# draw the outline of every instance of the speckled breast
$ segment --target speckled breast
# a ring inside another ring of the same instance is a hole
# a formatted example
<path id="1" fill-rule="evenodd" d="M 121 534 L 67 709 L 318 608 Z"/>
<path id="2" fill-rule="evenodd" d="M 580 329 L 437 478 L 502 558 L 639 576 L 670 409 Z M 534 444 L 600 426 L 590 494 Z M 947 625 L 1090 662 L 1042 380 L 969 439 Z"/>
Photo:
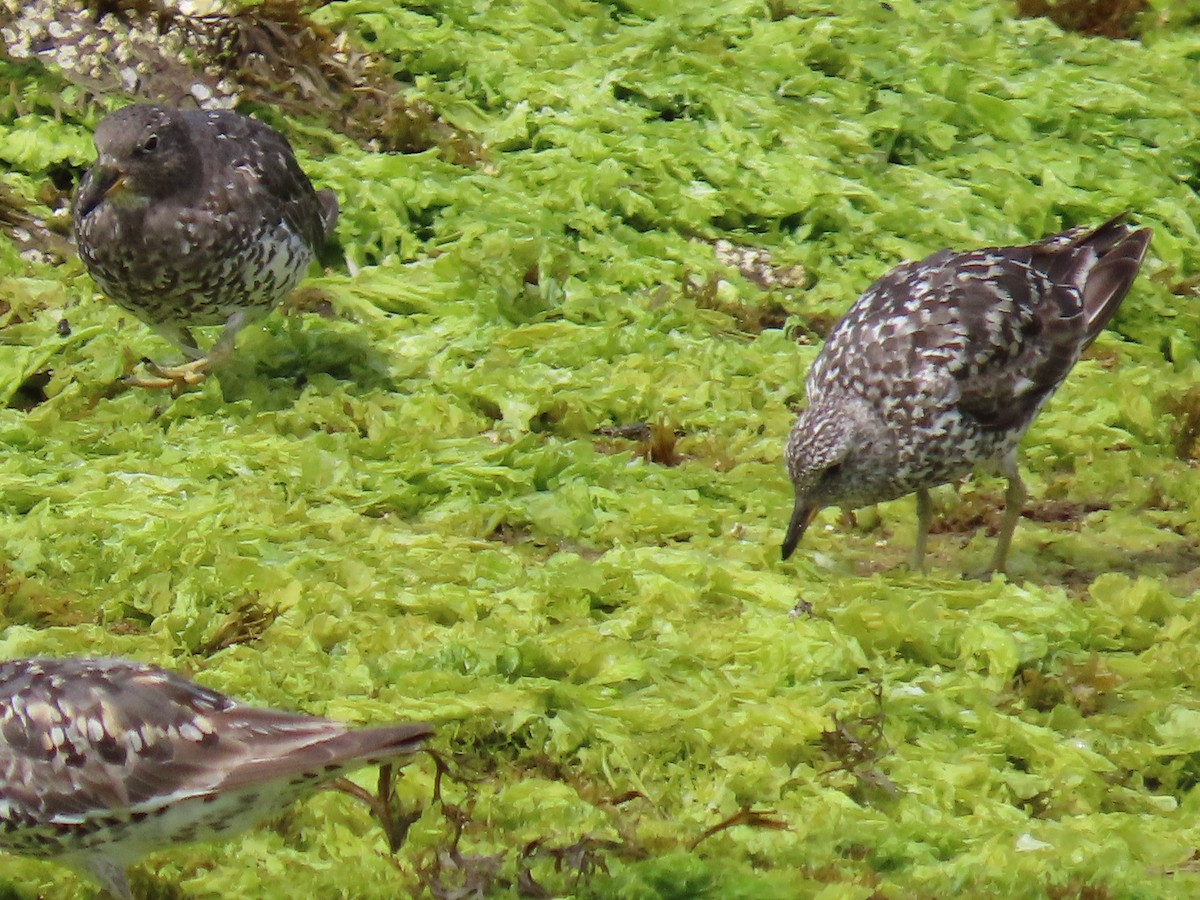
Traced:
<path id="1" fill-rule="evenodd" d="M 907 420 L 891 425 L 896 439 L 891 464 L 864 470 L 864 478 L 857 491 L 857 505 L 866 505 L 899 498 L 921 488 L 929 488 L 959 480 L 979 469 L 987 469 L 989 463 L 999 460 L 1018 446 L 1024 435 L 1026 427 L 1003 430 L 986 429 L 954 408 L 939 410 L 919 424 Z"/>
<path id="2" fill-rule="evenodd" d="M 76 225 L 76 235 L 80 253 L 90 274 L 108 298 L 150 324 L 175 322 L 187 325 L 218 325 L 239 309 L 266 314 L 299 283 L 314 256 L 306 244 L 285 222 L 252 226 L 232 221 L 232 215 L 221 222 L 191 223 L 182 220 L 163 233 L 134 228 L 102 207 Z"/>
<path id="3" fill-rule="evenodd" d="M 68 856 L 100 850 L 125 862 L 174 843 L 209 840 L 244 831 L 259 821 L 285 808 L 308 792 L 308 785 L 280 782 L 256 788 L 211 794 L 158 805 L 143 804 L 141 808 L 120 808 L 105 812 L 94 810 L 84 815 L 56 815 L 40 821 L 32 815 L 12 814 L 0 819 L 0 850 L 45 858 Z"/>

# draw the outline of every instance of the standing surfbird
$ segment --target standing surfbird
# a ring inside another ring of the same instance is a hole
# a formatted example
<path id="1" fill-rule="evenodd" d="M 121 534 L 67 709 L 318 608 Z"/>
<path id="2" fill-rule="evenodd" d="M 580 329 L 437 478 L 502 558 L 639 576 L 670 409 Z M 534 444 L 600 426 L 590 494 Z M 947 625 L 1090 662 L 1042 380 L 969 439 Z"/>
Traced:
<path id="1" fill-rule="evenodd" d="M 832 504 L 852 509 L 917 492 L 919 522 L 913 564 L 922 568 L 932 514 L 929 488 L 961 478 L 978 468 L 996 467 L 1007 478 L 1006 505 L 992 563 L 993 570 L 1002 571 L 1026 494 L 1017 467 L 1018 444 L 1042 407 L 1116 311 L 1137 274 L 1151 238 L 1151 230 L 1130 228 L 1120 216 L 1096 228 L 1075 228 L 1028 245 L 957 252 L 945 249 L 921 261 L 900 264 L 869 287 L 834 328 L 806 378 L 808 404 L 793 428 L 785 448 L 787 469 L 795 488 L 795 506 L 783 545 L 783 559 L 789 558 L 817 511 Z"/>
<path id="2" fill-rule="evenodd" d="M 337 200 L 330 191 L 315 192 L 286 139 L 269 126 L 231 111 L 180 110 L 141 104 L 123 108 L 102 120 L 94 133 L 98 159 L 82 180 L 73 203 L 74 232 L 82 261 L 102 292 L 180 348 L 192 361 L 172 368 L 148 364 L 154 378 L 130 379 L 137 386 L 162 387 L 194 384 L 232 356 L 238 330 L 267 314 L 297 285 L 337 221 Z M 207 355 L 199 349 L 189 327 L 222 324 L 224 329 Z"/>
<path id="3" fill-rule="evenodd" d="M 228 836 L 268 817 L 347 770 L 400 758 L 416 752 L 433 729 L 425 723 L 354 729 L 332 720 L 244 705 L 159 668 L 114 658 L 33 659 L 0 662 L 0 850 L 50 858 L 90 873 L 116 897 L 129 897 L 125 869 L 144 855 L 170 844 Z"/>

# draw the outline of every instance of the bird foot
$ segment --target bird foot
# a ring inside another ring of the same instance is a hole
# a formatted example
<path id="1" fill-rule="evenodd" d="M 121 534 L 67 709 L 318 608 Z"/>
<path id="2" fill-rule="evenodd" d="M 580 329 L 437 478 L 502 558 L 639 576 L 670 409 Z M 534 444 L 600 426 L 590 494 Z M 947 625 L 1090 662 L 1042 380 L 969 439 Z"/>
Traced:
<path id="1" fill-rule="evenodd" d="M 974 569 L 963 573 L 961 577 L 964 581 L 973 582 L 992 582 L 998 575 L 1007 581 L 1009 576 L 1004 572 L 989 567 L 984 569 Z"/>
<path id="2" fill-rule="evenodd" d="M 142 358 L 140 362 L 149 374 L 148 376 L 135 374 L 136 365 L 127 366 L 127 371 L 121 380 L 126 386 L 156 389 L 170 389 L 174 396 L 178 396 L 186 390 L 199 384 L 206 378 L 211 367 L 210 361 L 206 356 L 195 360 L 175 366 L 162 366 L 147 358 Z"/>
<path id="3" fill-rule="evenodd" d="M 989 565 L 981 568 L 973 566 L 964 571 L 962 576 L 964 580 L 989 582 L 998 576 L 1008 579 L 1005 561 L 993 558 Z"/>

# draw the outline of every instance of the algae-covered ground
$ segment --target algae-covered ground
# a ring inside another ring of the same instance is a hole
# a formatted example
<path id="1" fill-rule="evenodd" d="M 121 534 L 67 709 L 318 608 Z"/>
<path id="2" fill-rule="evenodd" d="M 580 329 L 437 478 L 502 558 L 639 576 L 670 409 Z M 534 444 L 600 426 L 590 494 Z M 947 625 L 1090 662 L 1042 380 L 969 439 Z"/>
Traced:
<path id="1" fill-rule="evenodd" d="M 513 2 L 346 0 L 308 11 L 438 119 L 444 140 L 423 152 L 392 152 L 316 112 L 244 104 L 289 135 L 313 181 L 341 198 L 336 244 L 288 307 L 243 334 L 229 369 L 181 397 L 116 385 L 131 355 L 171 360 L 172 348 L 97 294 L 77 258 L 28 244 L 30 215 L 64 232 L 66 195 L 91 159 L 94 123 L 129 96 L 93 97 L 88 86 L 32 59 L 0 60 L 0 181 L 9 236 L 0 251 L 0 655 L 117 654 L 170 666 L 245 700 L 365 723 L 405 719 L 437 723 L 434 746 L 460 776 L 433 801 L 435 765 L 420 757 L 398 783 L 413 826 L 394 856 L 365 806 L 324 793 L 236 841 L 159 852 L 133 873 L 136 891 L 150 897 L 1120 897 L 1195 896 L 1200 888 L 1200 297 L 1200 22 L 1182 5 L 1152 7 L 1138 41 L 1089 38 L 978 0 Z M 1023 467 L 1031 495 L 1005 577 L 976 578 L 989 559 L 1004 486 L 990 477 L 939 490 L 929 572 L 907 570 L 916 524 L 912 497 L 846 517 L 827 509 L 788 563 L 778 553 L 792 498 L 780 456 L 822 334 L 863 288 L 895 263 L 943 248 L 1022 242 L 1123 211 L 1155 232 L 1147 262 L 1122 309 L 1027 435 Z M 4 857 L 5 896 L 67 898 L 95 887 L 55 864 Z"/>

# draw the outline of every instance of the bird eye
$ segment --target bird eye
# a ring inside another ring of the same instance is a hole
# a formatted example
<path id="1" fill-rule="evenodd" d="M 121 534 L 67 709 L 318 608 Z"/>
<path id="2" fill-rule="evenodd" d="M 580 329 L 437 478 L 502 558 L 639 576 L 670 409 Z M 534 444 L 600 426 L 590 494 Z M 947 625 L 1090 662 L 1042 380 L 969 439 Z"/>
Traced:
<path id="1" fill-rule="evenodd" d="M 150 134 L 144 141 L 138 150 L 139 154 L 144 154 L 152 152 L 156 149 L 159 143 L 158 135 L 154 134 Z"/>

